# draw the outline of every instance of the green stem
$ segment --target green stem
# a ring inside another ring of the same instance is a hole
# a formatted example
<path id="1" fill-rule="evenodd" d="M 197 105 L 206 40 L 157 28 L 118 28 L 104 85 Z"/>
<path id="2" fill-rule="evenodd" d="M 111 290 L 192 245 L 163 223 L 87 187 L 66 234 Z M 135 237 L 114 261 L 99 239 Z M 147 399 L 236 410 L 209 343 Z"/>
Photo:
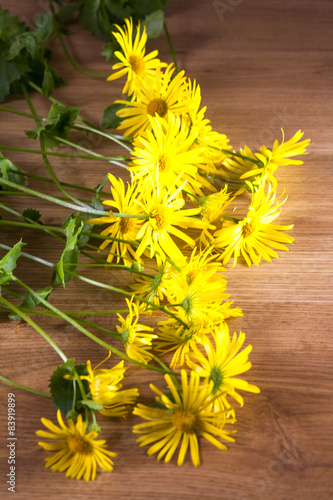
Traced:
<path id="1" fill-rule="evenodd" d="M 254 160 L 254 159 L 241 154 L 224 149 L 219 150 L 225 153 L 239 158 L 244 159 L 253 163 L 257 164 L 258 166 L 262 165 L 262 162 L 259 160 Z M 214 149 L 219 149 L 211 146 L 210 146 L 210 147 Z"/>
<path id="2" fill-rule="evenodd" d="M 83 159 L 98 160 L 107 161 L 111 162 L 113 160 L 117 160 L 117 157 L 106 157 L 101 155 L 97 156 L 91 155 L 81 155 L 62 153 L 47 151 L 47 156 L 53 156 Z M 0 150 L 7 150 L 34 154 L 43 155 L 43 154 L 40 150 L 36 150 L 27 148 L 22 148 L 10 146 L 0 145 Z"/>
<path id="3" fill-rule="evenodd" d="M 85 152 L 97 158 L 101 158 L 106 159 L 103 156 L 88 149 L 78 145 L 77 144 L 60 137 L 56 136 L 54 136 L 55 139 L 62 143 L 70 146 L 77 149 Z M 123 168 L 127 168 L 126 165 L 125 165 L 118 161 L 114 160 L 108 160 L 110 164 L 111 163 L 120 166 Z M 119 157 L 120 160 L 123 157 Z"/>
<path id="4" fill-rule="evenodd" d="M 86 213 L 97 215 L 106 215 L 105 211 L 96 210 L 89 207 L 85 208 L 62 201 L 57 198 L 41 193 L 19 185 L 7 180 L 0 178 L 0 183 L 10 187 L 18 189 L 20 191 L 28 193 L 32 196 L 37 197 L 73 210 L 81 212 Z M 140 218 L 144 218 L 141 215 Z"/>
<path id="5" fill-rule="evenodd" d="M 43 392 L 37 391 L 21 384 L 15 382 L 1 375 L 0 376 L 0 380 L 10 385 L 15 387 L 26 391 L 37 395 L 49 398 L 52 398 L 52 396 Z"/>
<path id="6" fill-rule="evenodd" d="M 145 364 L 133 359 L 97 337 L 80 325 L 79 326 L 78 322 L 71 318 L 66 314 L 61 311 L 44 299 L 37 294 L 32 289 L 17 278 L 15 278 L 16 282 L 35 297 L 41 303 L 47 308 L 51 310 L 57 314 L 62 318 L 73 326 L 80 331 L 89 338 L 108 350 L 112 352 L 125 360 L 147 369 L 157 371 L 162 373 L 166 373 L 166 371 L 162 369 Z M 22 316 L 24 313 L 21 312 L 15 307 L 16 312 Z M 170 375 L 175 374 L 171 370 L 167 370 Z M 6 300 L 0 297 L 0 301 Z M 31 321 L 26 315 L 23 315 L 27 318 Z"/>
<path id="7" fill-rule="evenodd" d="M 169 45 L 170 49 L 173 59 L 175 67 L 176 74 L 178 74 L 178 67 L 176 55 L 173 45 L 172 40 L 167 27 L 166 23 L 164 21 L 163 25 L 167 38 Z"/>
<path id="8" fill-rule="evenodd" d="M 44 118 L 37 116 L 39 115 L 32 114 L 6 107 L 2 106 L 0 106 L 0 111 L 3 111 L 22 116 L 34 119 L 44 120 Z"/>
<path id="9" fill-rule="evenodd" d="M 65 362 L 67 361 L 67 357 L 65 355 L 53 340 L 47 335 L 45 331 L 41 328 L 28 316 L 22 312 L 19 308 L 7 301 L 4 297 L 0 296 L 0 302 L 6 306 L 21 317 L 25 321 L 31 325 L 53 348 L 57 353 L 63 360 Z M 37 294 L 33 290 L 28 287 L 23 286 L 22 282 L 16 280 L 18 284 L 24 287 L 22 288 L 28 289 L 37 299 L 38 297 L 39 302 L 47 302 Z"/>
<path id="10" fill-rule="evenodd" d="M 130 147 L 123 143 L 125 142 L 123 141 L 116 136 L 112 134 L 108 134 L 107 132 L 104 132 L 96 128 L 96 129 L 92 127 L 84 125 L 79 124 L 75 124 L 72 128 L 76 130 L 85 131 L 87 131 L 95 134 L 109 139 L 117 143 L 126 149 L 131 152 L 132 150 Z"/>
<path id="11" fill-rule="evenodd" d="M 39 263 L 45 266 L 52 267 L 53 269 L 54 265 L 54 264 L 38 257 L 32 255 L 28 253 L 24 252 L 21 251 L 20 254 L 22 256 L 29 259 Z M 6 249 L 7 250 L 11 250 L 12 247 L 5 245 L 0 243 L 0 248 Z"/>
<path id="12" fill-rule="evenodd" d="M 174 307 L 172 303 L 167 307 L 163 306 L 159 306 L 154 304 L 150 301 L 138 296 L 137 295 L 118 288 L 85 277 L 68 270 L 66 272 L 76 278 L 89 284 L 102 288 L 133 298 L 148 305 L 153 310 L 160 310 L 174 319 L 187 329 L 188 329 L 188 325 L 175 315 L 168 310 L 168 307 Z"/>
<path id="13" fill-rule="evenodd" d="M 78 67 L 78 66 L 71 56 L 69 52 L 61 34 L 60 28 L 61 28 L 55 15 L 56 13 L 53 5 L 51 1 L 49 1 L 49 5 L 52 15 L 55 27 L 55 31 L 59 39 L 64 51 L 66 56 L 71 64 L 75 69 L 81 73 L 89 76 L 106 78 L 109 75 L 103 75 L 90 72 L 89 72 Z"/>

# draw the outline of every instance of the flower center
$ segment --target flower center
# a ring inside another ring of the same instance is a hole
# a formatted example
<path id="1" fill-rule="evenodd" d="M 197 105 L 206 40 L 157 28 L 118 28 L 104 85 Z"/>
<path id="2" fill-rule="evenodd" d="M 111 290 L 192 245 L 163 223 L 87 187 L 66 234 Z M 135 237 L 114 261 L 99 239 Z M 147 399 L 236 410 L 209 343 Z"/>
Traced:
<path id="1" fill-rule="evenodd" d="M 182 410 L 177 412 L 176 412 L 173 418 L 173 425 L 179 430 L 183 432 L 187 432 L 190 433 L 194 431 L 196 424 L 196 418 L 194 414 L 187 411 Z"/>
<path id="2" fill-rule="evenodd" d="M 143 72 L 145 68 L 145 64 L 142 58 L 136 55 L 131 55 L 129 58 L 129 62 L 134 73 L 138 74 L 137 75 Z"/>
<path id="3" fill-rule="evenodd" d="M 160 205 L 155 207 L 154 208 L 149 215 L 151 219 L 154 219 L 157 230 L 161 231 L 166 229 L 170 225 L 168 220 L 167 213 L 167 208 L 165 207 Z"/>
<path id="4" fill-rule="evenodd" d="M 159 159 L 158 162 L 158 166 L 159 172 L 165 172 L 167 170 L 168 166 L 168 162 L 166 157 L 162 155 Z"/>
<path id="5" fill-rule="evenodd" d="M 243 238 L 246 238 L 253 234 L 254 230 L 254 226 L 253 222 L 254 221 L 248 220 L 245 224 L 242 229 L 242 234 Z"/>
<path id="6" fill-rule="evenodd" d="M 82 439 L 79 439 L 75 437 L 72 436 L 68 438 L 67 443 L 69 448 L 72 452 L 77 453 L 85 454 L 85 455 L 89 454 L 91 450 L 90 447 L 90 443 Z"/>
<path id="7" fill-rule="evenodd" d="M 195 279 L 200 273 L 201 272 L 197 269 L 193 269 L 186 274 L 186 278 L 189 284 L 193 283 L 193 282 Z"/>
<path id="8" fill-rule="evenodd" d="M 121 217 L 120 220 L 119 224 L 120 230 L 121 233 L 124 234 L 128 233 L 133 227 L 135 223 L 135 221 L 133 218 L 125 217 Z"/>
<path id="9" fill-rule="evenodd" d="M 157 98 L 152 100 L 149 104 L 147 108 L 147 113 L 154 117 L 156 113 L 161 117 L 165 116 L 168 110 L 168 108 L 167 104 L 164 99 L 159 98 Z"/>

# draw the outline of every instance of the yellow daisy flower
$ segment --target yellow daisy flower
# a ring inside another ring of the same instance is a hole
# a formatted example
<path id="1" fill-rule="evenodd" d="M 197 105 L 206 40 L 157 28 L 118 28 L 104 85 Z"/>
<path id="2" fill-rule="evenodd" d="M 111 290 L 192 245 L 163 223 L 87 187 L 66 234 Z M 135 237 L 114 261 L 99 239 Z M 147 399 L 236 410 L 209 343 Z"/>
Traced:
<path id="1" fill-rule="evenodd" d="M 75 424 L 70 418 L 68 421 L 68 428 L 64 423 L 59 409 L 56 416 L 60 427 L 56 426 L 48 419 L 42 418 L 41 422 L 50 432 L 42 430 L 37 431 L 36 434 L 43 438 L 52 439 L 53 443 L 45 442 L 37 443 L 44 449 L 57 452 L 54 456 L 46 458 L 46 467 L 51 469 L 53 472 L 57 471 L 64 472 L 66 469 L 66 477 L 79 479 L 83 478 L 85 481 L 94 480 L 96 476 L 97 463 L 104 470 L 109 472 L 113 470 L 113 463 L 110 457 L 115 457 L 117 454 L 106 449 L 106 440 L 95 440 L 98 435 L 98 430 L 92 430 L 86 434 L 86 423 L 82 421 L 82 417 L 80 414 Z"/>
<path id="2" fill-rule="evenodd" d="M 146 249 L 146 247 L 150 247 L 150 259 L 157 253 L 156 257 L 161 264 L 165 259 L 166 254 L 177 264 L 183 263 L 185 259 L 182 253 L 171 237 L 170 234 L 179 238 L 184 241 L 191 247 L 195 246 L 194 240 L 182 231 L 175 227 L 202 229 L 209 226 L 204 222 L 194 217 L 202 210 L 197 208 L 181 210 L 185 202 L 183 199 L 178 197 L 187 182 L 184 182 L 175 190 L 171 187 L 168 191 L 156 189 L 151 193 L 148 190 L 144 199 L 137 203 L 141 206 L 143 213 L 147 214 L 149 218 L 141 227 L 137 235 L 137 239 L 142 239 L 136 253 L 136 258 L 139 258 Z"/>
<path id="3" fill-rule="evenodd" d="M 175 115 L 179 115 L 184 111 L 183 97 L 186 81 L 184 77 L 184 71 L 182 71 L 172 78 L 175 69 L 171 63 L 166 69 L 164 73 L 158 67 L 156 71 L 156 77 L 153 82 L 148 79 L 143 81 L 141 86 L 138 90 L 135 97 L 132 101 L 120 100 L 115 102 L 123 104 L 127 107 L 117 111 L 117 115 L 124 120 L 117 129 L 127 129 L 123 136 L 140 135 L 147 129 L 151 130 L 152 126 L 148 117 L 157 115 L 163 118 L 167 118 L 169 113 Z"/>
<path id="4" fill-rule="evenodd" d="M 120 26 L 115 25 L 119 32 L 112 32 L 123 52 L 116 51 L 115 54 L 120 61 L 113 66 L 112 70 L 120 70 L 106 78 L 109 81 L 117 79 L 127 74 L 127 81 L 122 92 L 130 95 L 135 92 L 143 80 L 154 78 L 156 68 L 167 65 L 155 57 L 159 54 L 157 50 L 145 55 L 145 48 L 147 40 L 146 27 L 142 28 L 144 33 L 140 34 L 140 22 L 138 23 L 136 36 L 133 42 L 133 23 L 132 18 L 124 20 L 126 25 L 123 30 Z"/>
<path id="5" fill-rule="evenodd" d="M 140 276 L 136 279 L 136 283 L 130 286 L 133 291 L 136 295 L 149 301 L 158 306 L 163 299 L 165 292 L 165 279 L 167 272 L 167 266 L 165 262 L 160 267 L 155 275 L 152 275 L 150 279 L 146 276 Z"/>
<path id="6" fill-rule="evenodd" d="M 152 328 L 138 323 L 139 317 L 139 306 L 131 300 L 126 299 L 129 312 L 125 320 L 119 313 L 117 315 L 121 325 L 116 325 L 117 332 L 120 334 L 126 350 L 127 355 L 133 359 L 146 364 L 149 362 L 152 356 L 149 351 L 151 348 L 152 340 L 158 336 L 151 333 L 154 329 Z"/>
<path id="7" fill-rule="evenodd" d="M 230 149 L 229 140 L 226 135 L 213 131 L 209 119 L 204 118 L 205 113 L 207 108 L 205 107 L 199 110 L 201 103 L 201 92 L 200 85 L 194 80 L 193 82 L 188 78 L 187 87 L 184 96 L 185 113 L 183 116 L 185 122 L 190 129 L 198 135 L 196 141 L 199 146 L 203 148 L 203 153 L 207 164 L 204 170 L 208 170 L 215 171 L 213 163 L 220 162 L 227 154 L 221 151 L 223 149 Z"/>
<path id="8" fill-rule="evenodd" d="M 225 285 L 218 280 L 210 280 L 200 279 L 200 276 L 190 281 L 185 274 L 173 274 L 172 279 L 167 282 L 168 295 L 169 301 L 181 305 L 175 308 L 177 316 L 189 326 L 200 327 L 211 325 L 220 318 L 219 310 L 221 301 L 229 297 L 229 294 L 225 293 Z M 194 278 L 195 272 L 189 271 L 189 275 Z M 202 272 L 201 276 L 205 276 Z"/>
<path id="9" fill-rule="evenodd" d="M 182 386 L 180 392 L 169 375 L 165 375 L 165 379 L 172 395 L 165 395 L 151 383 L 150 387 L 156 394 L 155 398 L 160 407 L 150 407 L 140 404 L 134 409 L 133 413 L 148 421 L 134 426 L 133 432 L 141 435 L 137 440 L 141 447 L 151 445 L 147 452 L 148 456 L 158 452 L 157 460 L 163 459 L 169 463 L 179 445 L 179 451 L 177 465 L 182 466 L 189 447 L 193 464 L 199 467 L 200 461 L 198 437 L 202 436 L 222 451 L 228 449 L 218 438 L 230 441 L 235 441 L 230 435 L 236 431 L 227 431 L 223 428 L 225 423 L 234 423 L 233 419 L 226 417 L 225 412 L 214 412 L 207 401 L 211 394 L 213 383 L 206 380 L 203 385 L 200 385 L 200 378 L 196 373 L 191 372 L 189 380 L 186 371 L 182 369 L 181 376 Z"/>
<path id="10" fill-rule="evenodd" d="M 129 169 L 139 181 L 144 183 L 148 186 L 157 185 L 168 188 L 172 186 L 178 187 L 181 182 L 187 180 L 187 190 L 191 192 L 201 187 L 201 183 L 195 180 L 197 175 L 197 166 L 205 161 L 203 157 L 203 150 L 197 147 L 195 143 L 196 135 L 188 130 L 185 124 L 181 122 L 180 118 L 171 116 L 168 121 L 159 117 L 148 117 L 153 130 L 147 130 L 143 135 L 136 138 L 133 144 L 134 150 L 132 154 L 133 158 L 132 164 Z"/>
<path id="11" fill-rule="evenodd" d="M 81 379 L 84 379 L 88 381 L 92 400 L 103 406 L 103 409 L 99 410 L 100 413 L 109 417 L 121 417 L 125 418 L 128 410 L 127 405 L 134 403 L 139 394 L 138 389 L 121 390 L 122 386 L 120 382 L 124 377 L 124 374 L 128 367 L 124 367 L 124 361 L 122 361 L 112 368 L 110 369 L 103 369 L 97 368 L 107 360 L 104 360 L 92 370 L 90 359 L 87 363 L 88 376 L 81 376 Z M 112 354 L 110 353 L 108 357 Z"/>
<path id="12" fill-rule="evenodd" d="M 186 359 L 188 366 L 202 377 L 206 377 L 209 381 L 213 381 L 212 398 L 214 398 L 214 408 L 220 411 L 226 408 L 226 402 L 225 395 L 228 394 L 243 406 L 244 402 L 242 397 L 237 393 L 235 389 L 256 393 L 260 392 L 259 388 L 241 379 L 234 377 L 247 371 L 251 368 L 251 364 L 248 360 L 248 356 L 252 349 L 251 345 L 247 346 L 243 351 L 239 352 L 245 341 L 245 333 L 240 332 L 238 339 L 235 332 L 231 341 L 228 327 L 225 322 L 219 328 L 215 328 L 214 338 L 216 346 L 215 349 L 210 339 L 206 337 L 202 344 L 206 354 L 206 357 L 194 344 L 192 353 L 187 354 Z M 222 397 L 215 397 L 219 395 L 220 393 Z"/>
<path id="13" fill-rule="evenodd" d="M 201 216 L 203 220 L 210 224 L 216 225 L 221 222 L 222 216 L 226 214 L 225 210 L 234 200 L 235 196 L 230 197 L 230 193 L 227 192 L 228 187 L 226 184 L 225 188 L 221 189 L 219 192 L 203 197 L 199 199 L 199 204 L 202 208 L 201 212 Z M 214 242 L 214 237 L 212 233 L 209 229 L 205 228 L 202 232 L 200 236 L 200 242 L 206 247 L 212 245 Z"/>
<path id="14" fill-rule="evenodd" d="M 106 239 L 100 246 L 100 250 L 104 249 L 111 243 L 110 253 L 107 258 L 107 262 L 112 262 L 116 256 L 117 263 L 122 258 L 125 265 L 130 265 L 133 263 L 125 258 L 129 255 L 133 258 L 135 257 L 135 249 L 132 249 L 131 242 L 135 242 L 142 220 L 135 217 L 121 217 L 113 215 L 111 209 L 107 216 L 103 216 L 95 219 L 90 219 L 85 223 L 92 224 L 112 224 L 100 233 L 101 235 L 128 241 L 119 242 Z M 119 213 L 133 215 L 140 215 L 140 208 L 136 201 L 140 195 L 140 187 L 133 183 L 127 183 L 127 191 L 122 179 L 117 179 L 111 174 L 107 174 L 111 184 L 111 191 L 113 200 L 106 200 L 102 203 L 113 208 Z"/>
<path id="15" fill-rule="evenodd" d="M 224 177 L 231 182 L 238 182 L 250 178 L 253 184 L 258 184 L 266 179 L 272 183 L 274 190 L 278 184 L 273 174 L 278 166 L 295 165 L 301 165 L 304 161 L 292 159 L 296 155 L 308 154 L 305 149 L 310 143 L 310 138 L 299 142 L 304 134 L 300 130 L 288 141 L 284 143 L 284 132 L 282 128 L 282 142 L 279 146 L 277 139 L 274 143 L 272 150 L 267 149 L 266 146 L 262 146 L 259 153 L 254 154 L 246 145 L 241 154 L 251 159 L 249 160 L 244 158 L 234 157 L 225 159 L 222 166 L 228 171 Z M 257 162 L 261 162 L 260 166 L 250 160 L 254 160 Z"/>
<path id="16" fill-rule="evenodd" d="M 270 191 L 265 195 L 263 182 L 259 187 L 255 187 L 252 196 L 252 200 L 247 215 L 244 219 L 237 222 L 226 220 L 223 222 L 222 229 L 216 231 L 214 246 L 218 249 L 222 249 L 222 253 L 219 259 L 222 259 L 224 265 L 228 262 L 233 253 L 234 261 L 233 266 L 235 266 L 239 256 L 242 255 L 249 267 L 253 263 L 258 266 L 261 257 L 270 262 L 272 257 L 278 258 L 278 255 L 273 248 L 280 250 L 288 251 L 288 248 L 282 243 L 290 243 L 294 240 L 292 237 L 281 232 L 282 231 L 291 229 L 293 225 L 284 226 L 271 223 L 281 214 L 278 210 L 287 198 L 274 206 L 275 200 L 275 192 Z"/>
<path id="17" fill-rule="evenodd" d="M 201 328 L 194 327 L 186 328 L 181 325 L 175 319 L 170 319 L 163 322 L 159 323 L 159 327 L 157 339 L 154 343 L 154 348 L 163 355 L 171 351 L 175 351 L 170 364 L 170 368 L 174 369 L 178 363 L 183 366 L 185 362 L 185 358 L 191 349 L 198 344 L 202 343 L 206 335 L 205 331 Z"/>

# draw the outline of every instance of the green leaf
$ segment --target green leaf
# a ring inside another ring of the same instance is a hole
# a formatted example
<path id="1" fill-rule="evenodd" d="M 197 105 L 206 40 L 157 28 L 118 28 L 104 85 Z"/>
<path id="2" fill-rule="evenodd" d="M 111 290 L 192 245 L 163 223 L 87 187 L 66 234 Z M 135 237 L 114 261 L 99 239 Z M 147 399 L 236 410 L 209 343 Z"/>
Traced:
<path id="1" fill-rule="evenodd" d="M 36 20 L 36 33 L 45 41 L 52 35 L 53 31 L 53 24 L 52 13 L 50 12 L 46 12 L 45 14 L 41 14 L 37 15 Z"/>
<path id="2" fill-rule="evenodd" d="M 72 275 L 65 271 L 68 270 L 74 272 L 78 266 L 79 250 L 77 241 L 83 227 L 83 218 L 81 213 L 75 216 L 73 214 L 68 217 L 64 223 L 64 227 L 66 236 L 66 245 L 59 261 L 55 266 L 52 278 L 51 285 L 58 285 L 62 283 L 65 287 L 65 283 L 72 279 Z"/>
<path id="3" fill-rule="evenodd" d="M 42 222 L 40 222 L 41 214 L 37 209 L 32 208 L 28 208 L 23 211 L 22 216 L 26 222 L 30 223 L 31 220 L 38 223 L 42 225 Z"/>
<path id="4" fill-rule="evenodd" d="M 25 297 L 22 303 L 19 307 L 33 309 L 41 303 L 40 300 L 29 292 Z M 47 300 L 52 290 L 52 286 L 48 286 L 43 288 L 36 291 L 35 293 L 41 298 Z M 11 313 L 8 317 L 12 320 L 16 320 L 21 319 L 19 315 L 15 313 Z"/>
<path id="5" fill-rule="evenodd" d="M 74 12 L 77 11 L 79 7 L 78 3 L 76 3 L 72 5 L 64 5 L 60 7 L 55 16 L 57 20 L 60 25 L 63 25 L 70 21 L 73 16 Z"/>
<path id="6" fill-rule="evenodd" d="M 126 18 L 131 16 L 133 12 L 133 8 L 129 5 L 123 6 L 124 2 L 121 0 L 80 0 L 80 13 L 79 20 L 83 26 L 91 31 L 96 37 L 106 41 L 112 41 L 111 31 L 114 23 L 121 23 Z"/>
<path id="7" fill-rule="evenodd" d="M 52 16 L 50 12 L 37 16 L 36 21 L 36 31 L 30 31 L 29 27 L 19 21 L 16 15 L 14 18 L 8 11 L 4 10 L 0 6 L 0 102 L 9 94 L 22 93 L 21 84 L 23 83 L 28 87 L 28 81 L 32 81 L 43 88 L 45 95 L 49 95 L 55 86 L 64 85 L 64 81 L 49 64 L 51 51 L 45 47 L 45 42 L 49 37 L 53 31 L 52 22 Z"/>
<path id="8" fill-rule="evenodd" d="M 122 121 L 121 118 L 116 115 L 116 112 L 126 107 L 126 105 L 119 103 L 114 103 L 105 109 L 102 121 L 102 127 L 107 128 L 116 128 L 120 125 Z"/>
<path id="9" fill-rule="evenodd" d="M 64 376 L 74 377 L 73 369 L 74 365 L 74 359 L 69 359 L 67 362 L 59 366 L 54 372 L 51 377 L 49 386 L 53 401 L 56 407 L 60 409 L 61 413 L 65 415 L 75 407 L 77 401 L 81 399 L 82 396 L 77 386 L 77 381 L 64 378 Z M 75 368 L 79 376 L 82 375 L 88 375 L 86 364 L 75 365 Z M 86 380 L 82 380 L 82 382 L 86 392 L 88 392 L 89 388 L 88 382 Z M 75 391 L 76 395 L 74 402 L 74 385 L 77 387 Z"/>
<path id="10" fill-rule="evenodd" d="M 16 262 L 19 257 L 21 253 L 21 249 L 25 244 L 21 240 L 15 244 L 11 250 L 0 260 L 0 286 L 10 282 L 13 278 L 12 272 L 16 267 Z"/>
<path id="11" fill-rule="evenodd" d="M 86 399 L 84 400 L 80 400 L 79 403 L 83 406 L 84 406 L 92 410 L 100 410 L 104 408 L 103 405 L 100 404 L 92 400 Z"/>
<path id="12" fill-rule="evenodd" d="M 20 169 L 13 164 L 10 160 L 3 156 L 0 151 L 0 177 L 4 179 L 23 186 L 25 185 L 25 178 L 21 173 Z M 5 191 L 12 190 L 12 188 L 2 185 L 0 188 Z"/>
<path id="13" fill-rule="evenodd" d="M 47 119 L 47 125 L 41 125 L 34 129 L 26 132 L 27 136 L 30 138 L 35 139 L 40 136 L 42 136 L 44 140 L 45 146 L 48 149 L 53 149 L 62 143 L 55 137 L 66 138 L 68 135 L 72 127 L 80 112 L 80 108 L 74 107 L 69 107 L 55 102 L 51 107 Z"/>
<path id="14" fill-rule="evenodd" d="M 51 71 L 48 65 L 46 63 L 45 65 L 45 69 L 42 84 L 42 91 L 44 96 L 49 97 L 52 93 L 54 89 L 55 85 L 53 76 Z"/>
<path id="15" fill-rule="evenodd" d="M 0 102 L 2 102 L 6 95 L 10 94 L 10 86 L 14 81 L 19 79 L 21 75 L 14 62 L 8 61 L 1 55 L 0 58 Z"/>
<path id="16" fill-rule="evenodd" d="M 164 18 L 164 14 L 162 10 L 158 10 L 146 16 L 144 21 L 142 25 L 146 27 L 146 32 L 149 39 L 157 38 L 160 34 L 163 28 Z"/>
<path id="17" fill-rule="evenodd" d="M 118 43 L 116 39 L 115 39 L 103 46 L 103 49 L 101 54 L 105 56 L 107 61 L 111 60 L 109 59 L 120 60 L 114 55 L 115 51 L 120 50 L 119 44 Z"/>

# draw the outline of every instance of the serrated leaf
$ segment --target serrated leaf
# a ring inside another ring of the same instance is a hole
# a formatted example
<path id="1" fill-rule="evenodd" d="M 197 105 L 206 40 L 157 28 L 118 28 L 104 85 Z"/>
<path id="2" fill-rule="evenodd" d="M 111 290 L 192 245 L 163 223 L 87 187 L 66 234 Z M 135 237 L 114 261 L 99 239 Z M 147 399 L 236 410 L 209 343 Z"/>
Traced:
<path id="1" fill-rule="evenodd" d="M 83 26 L 91 31 L 96 37 L 108 42 L 112 41 L 111 28 L 112 24 L 116 23 L 120 23 L 126 18 L 131 16 L 133 12 L 133 8 L 129 5 L 124 6 L 121 2 L 113 0 L 88 0 L 80 0 L 80 13 L 79 20 Z"/>
<path id="2" fill-rule="evenodd" d="M 25 297 L 22 303 L 19 307 L 33 309 L 41 303 L 40 300 L 29 292 Z M 47 300 L 52 290 L 52 286 L 48 286 L 43 288 L 36 291 L 35 293 L 40 297 L 43 299 Z M 19 315 L 14 313 L 10 313 L 9 318 L 12 320 L 16 320 L 21 319 Z"/>
<path id="3" fill-rule="evenodd" d="M 22 216 L 25 220 L 26 222 L 30 223 L 31 220 L 38 223 L 42 225 L 42 222 L 40 222 L 41 214 L 37 209 L 32 208 L 28 208 L 23 211 Z"/>
<path id="4" fill-rule="evenodd" d="M 71 380 L 64 378 L 65 375 L 73 377 L 74 359 L 69 359 L 67 362 L 59 366 L 53 373 L 50 379 L 50 383 L 49 385 L 52 398 L 55 405 L 60 410 L 62 414 L 66 415 L 69 411 L 73 409 L 73 402 L 75 403 L 82 397 L 78 388 L 76 387 L 76 397 L 74 402 L 74 384 L 77 386 L 77 382 L 75 380 Z M 88 371 L 85 364 L 74 365 L 79 376 L 82 375 L 88 375 Z M 86 380 L 81 380 L 87 393 L 89 389 L 88 384 Z"/>
<path id="5" fill-rule="evenodd" d="M 71 107 L 56 103 L 51 106 L 46 122 L 47 121 L 46 125 L 41 125 L 34 129 L 26 132 L 27 136 L 30 138 L 35 139 L 40 136 L 43 136 L 45 147 L 48 149 L 53 149 L 62 143 L 55 137 L 66 138 L 68 135 L 72 127 L 80 112 L 80 108 L 75 107 Z"/>
<path id="6" fill-rule="evenodd" d="M 86 407 L 92 410 L 100 410 L 104 408 L 103 405 L 100 404 L 92 400 L 86 399 L 85 400 L 81 400 L 78 402 L 82 404 L 81 405 Z"/>
<path id="7" fill-rule="evenodd" d="M 160 34 L 163 28 L 164 18 L 164 14 L 162 10 L 158 10 L 154 12 L 145 17 L 144 23 L 143 21 L 142 25 L 146 27 L 146 32 L 149 39 L 153 39 L 158 37 Z"/>
<path id="8" fill-rule="evenodd" d="M 77 11 L 79 7 L 79 3 L 77 3 L 73 5 L 64 5 L 60 7 L 55 16 L 60 25 L 63 25 L 70 21 L 75 11 L 76 12 Z"/>
<path id="9" fill-rule="evenodd" d="M 37 16 L 36 22 L 37 24 L 36 31 L 31 31 L 23 22 L 19 22 L 17 16 L 13 17 L 9 12 L 4 10 L 0 6 L 0 102 L 9 94 L 22 92 L 21 84 L 24 83 L 29 90 L 28 80 L 32 81 L 43 88 L 45 95 L 49 95 L 55 86 L 59 86 L 65 83 L 50 65 L 49 63 L 51 51 L 45 47 L 44 41 L 49 37 L 52 31 L 52 17 L 50 12 Z"/>
<path id="10" fill-rule="evenodd" d="M 41 36 L 41 38 L 45 41 L 50 37 L 53 32 L 53 24 L 52 13 L 50 12 L 45 12 L 47 13 L 37 15 L 36 20 L 36 33 Z"/>
<path id="11" fill-rule="evenodd" d="M 21 240 L 14 245 L 11 249 L 0 261 L 0 286 L 10 282 L 13 278 L 12 272 L 16 267 L 16 263 L 21 253 L 21 249 L 25 244 Z"/>
<path id="12" fill-rule="evenodd" d="M 75 215 L 77 216 L 70 215 L 64 223 L 64 227 L 66 236 L 66 245 L 59 260 L 54 269 L 51 283 L 56 286 L 62 283 L 65 287 L 65 283 L 72 279 L 72 275 L 65 270 L 73 272 L 77 269 L 79 256 L 78 242 L 77 241 L 83 227 L 83 218 L 81 214 Z"/>
<path id="13" fill-rule="evenodd" d="M 14 81 L 19 79 L 21 75 L 20 71 L 17 68 L 14 62 L 8 61 L 1 54 L 0 59 L 0 102 L 2 102 L 6 95 L 10 94 L 10 86 Z"/>
<path id="14" fill-rule="evenodd" d="M 51 71 L 48 65 L 46 63 L 44 73 L 42 84 L 42 92 L 44 96 L 49 97 L 52 93 L 54 89 L 55 85 L 54 79 Z"/>
<path id="15" fill-rule="evenodd" d="M 21 173 L 20 169 L 13 164 L 10 160 L 3 156 L 0 151 L 0 177 L 4 179 L 23 186 L 25 185 L 25 178 Z M 12 190 L 12 188 L 1 185 L 0 189 L 5 191 Z"/>
<path id="16" fill-rule="evenodd" d="M 116 112 L 126 107 L 126 105 L 119 103 L 114 103 L 105 109 L 102 121 L 102 127 L 107 128 L 116 128 L 120 125 L 122 121 L 121 118 L 116 115 Z"/>

